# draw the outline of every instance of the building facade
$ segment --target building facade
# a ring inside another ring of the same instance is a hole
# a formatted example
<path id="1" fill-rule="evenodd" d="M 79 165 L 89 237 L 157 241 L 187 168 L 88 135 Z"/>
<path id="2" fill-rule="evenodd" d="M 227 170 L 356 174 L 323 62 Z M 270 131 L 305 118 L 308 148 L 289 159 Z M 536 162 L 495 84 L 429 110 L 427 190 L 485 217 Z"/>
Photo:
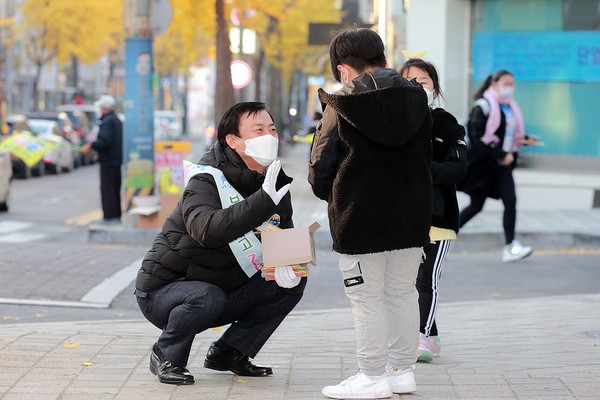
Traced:
<path id="1" fill-rule="evenodd" d="M 600 129 L 595 121 L 600 93 L 600 0 L 411 0 L 407 13 L 407 48 L 412 51 L 426 50 L 425 59 L 434 63 L 440 71 L 442 87 L 446 94 L 446 108 L 463 120 L 467 117 L 472 101 L 471 95 L 488 75 L 499 69 L 507 69 L 514 73 L 517 84 L 515 96 L 523 111 L 527 133 L 539 135 L 545 146 L 525 149 L 526 153 L 565 157 L 600 157 Z"/>

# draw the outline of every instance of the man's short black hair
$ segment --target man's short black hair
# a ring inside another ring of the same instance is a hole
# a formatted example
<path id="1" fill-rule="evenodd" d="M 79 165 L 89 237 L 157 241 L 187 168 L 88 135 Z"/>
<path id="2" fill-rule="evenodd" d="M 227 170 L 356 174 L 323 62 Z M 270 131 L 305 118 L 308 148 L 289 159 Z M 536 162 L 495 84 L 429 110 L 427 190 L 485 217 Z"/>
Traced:
<path id="1" fill-rule="evenodd" d="M 355 28 L 341 32 L 335 36 L 330 45 L 330 56 L 331 68 L 334 78 L 339 82 L 341 82 L 340 72 L 336 69 L 339 64 L 346 64 L 353 68 L 356 72 L 361 73 L 365 71 L 368 67 L 377 67 L 382 68 L 386 66 L 386 58 L 384 52 L 384 45 L 379 35 L 371 29 L 365 28 Z"/>
<path id="2" fill-rule="evenodd" d="M 273 121 L 273 118 L 268 109 L 265 103 L 259 102 L 241 102 L 236 104 L 227 110 L 221 119 L 217 131 L 217 139 L 223 148 L 226 144 L 225 138 L 229 133 L 239 137 L 239 126 L 242 116 L 247 115 L 253 116 L 258 114 L 263 111 L 267 111 Z"/>

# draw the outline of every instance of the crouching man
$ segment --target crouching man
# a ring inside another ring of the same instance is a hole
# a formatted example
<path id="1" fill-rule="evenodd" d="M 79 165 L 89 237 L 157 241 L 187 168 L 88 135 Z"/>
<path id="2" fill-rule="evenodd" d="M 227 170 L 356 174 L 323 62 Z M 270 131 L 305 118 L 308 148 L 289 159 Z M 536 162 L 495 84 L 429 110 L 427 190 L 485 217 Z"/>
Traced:
<path id="1" fill-rule="evenodd" d="M 266 221 L 287 229 L 293 227 L 291 198 L 289 190 L 292 179 L 283 172 L 277 159 L 278 135 L 273 120 L 264 103 L 247 102 L 234 105 L 225 113 L 218 127 L 217 141 L 201 159 L 198 165 L 189 163 L 184 168 L 186 186 L 181 198 L 145 257 L 137 276 L 135 294 L 140 308 L 145 317 L 162 331 L 151 352 L 150 369 L 163 384 L 194 384 L 194 378 L 186 368 L 194 336 L 210 328 L 231 324 L 219 339 L 209 347 L 204 364 L 206 368 L 221 371 L 229 371 L 242 376 L 267 376 L 272 374 L 272 368 L 255 365 L 251 361 L 288 314 L 301 299 L 307 278 L 289 279 L 289 267 L 278 267 L 273 280 L 267 281 L 261 276 L 262 258 L 261 243 L 252 231 Z"/>

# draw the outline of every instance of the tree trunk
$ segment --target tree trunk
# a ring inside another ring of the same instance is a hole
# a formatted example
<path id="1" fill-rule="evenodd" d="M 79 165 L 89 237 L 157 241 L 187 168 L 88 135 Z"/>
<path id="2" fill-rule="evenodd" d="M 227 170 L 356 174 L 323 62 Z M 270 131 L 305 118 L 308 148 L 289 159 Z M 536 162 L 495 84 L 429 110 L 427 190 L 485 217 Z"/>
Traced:
<path id="1" fill-rule="evenodd" d="M 282 106 L 281 71 L 276 67 L 270 64 L 269 83 L 270 81 L 268 99 L 267 103 L 275 120 L 275 124 L 279 132 L 281 132 L 280 137 L 286 138 L 285 133 L 287 127 L 285 124 L 285 117 L 283 113 Z"/>
<path id="2" fill-rule="evenodd" d="M 183 134 L 188 135 L 188 97 L 189 83 L 189 79 L 188 72 L 185 72 L 183 77 L 184 81 L 184 90 L 182 96 L 182 130 Z"/>
<path id="3" fill-rule="evenodd" d="M 263 49 L 261 48 L 258 55 L 255 59 L 254 68 L 254 82 L 255 86 L 254 88 L 255 92 L 254 97 L 255 101 L 262 101 L 261 99 L 262 71 L 264 63 L 265 58 L 265 54 Z"/>
<path id="4" fill-rule="evenodd" d="M 33 82 L 33 97 L 32 95 L 33 101 L 33 111 L 39 111 L 39 91 L 38 89 L 40 77 L 41 76 L 42 64 L 37 62 L 36 66 L 36 70 Z"/>
<path id="5" fill-rule="evenodd" d="M 76 92 L 79 88 L 79 84 L 78 86 L 79 80 L 79 61 L 76 57 L 72 55 L 71 58 L 71 62 L 72 68 L 71 73 L 72 71 L 72 86 Z"/>
<path id="6" fill-rule="evenodd" d="M 293 145 L 293 135 L 296 134 L 296 119 L 298 116 L 298 114 L 292 115 L 288 112 L 291 110 L 293 103 L 293 99 L 294 93 L 298 90 L 295 87 L 296 81 L 295 77 L 297 72 L 293 72 L 288 82 L 287 93 L 286 105 L 287 103 L 286 111 L 286 115 L 289 120 L 288 128 L 289 127 L 288 133 L 289 135 L 289 140 Z M 298 112 L 298 107 L 296 104 L 296 112 Z"/>
<path id="7" fill-rule="evenodd" d="M 231 75 L 231 61 L 230 44 L 228 32 L 228 27 L 225 19 L 224 0 L 216 0 L 216 20 L 217 24 L 216 43 L 217 48 L 216 55 L 216 73 L 215 104 L 215 125 L 217 127 L 223 114 L 235 103 Z"/>
<path id="8" fill-rule="evenodd" d="M 116 68 L 116 62 L 114 59 L 114 55 L 115 51 L 110 50 L 108 57 L 109 62 L 108 65 L 108 74 L 106 80 L 106 92 L 109 93 L 113 92 L 112 89 L 111 91 L 114 77 L 114 73 Z"/>

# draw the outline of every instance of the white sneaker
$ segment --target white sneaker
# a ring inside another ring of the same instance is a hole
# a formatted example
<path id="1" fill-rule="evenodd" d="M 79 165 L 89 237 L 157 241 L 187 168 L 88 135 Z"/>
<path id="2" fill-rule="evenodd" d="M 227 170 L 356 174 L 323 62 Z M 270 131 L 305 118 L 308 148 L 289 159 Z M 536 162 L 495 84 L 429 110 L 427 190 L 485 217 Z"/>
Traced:
<path id="1" fill-rule="evenodd" d="M 389 398 L 392 396 L 392 392 L 390 380 L 390 376 L 386 373 L 384 375 L 372 377 L 360 372 L 355 375 L 343 381 L 339 384 L 334 386 L 327 386 L 322 390 L 322 394 L 330 398 L 337 399 L 376 399 Z"/>
<path id="2" fill-rule="evenodd" d="M 395 368 L 390 368 L 388 371 L 390 375 L 391 384 L 392 392 L 400 394 L 405 393 L 411 393 L 416 391 L 416 384 L 414 372 L 415 368 L 415 364 L 402 370 L 399 370 Z"/>
<path id="3" fill-rule="evenodd" d="M 503 250 L 503 254 L 502 261 L 507 262 L 514 262 L 522 259 L 528 256 L 533 253 L 533 248 L 529 246 L 525 246 L 521 245 L 519 241 L 513 239 L 513 242 L 509 244 L 504 246 Z"/>

